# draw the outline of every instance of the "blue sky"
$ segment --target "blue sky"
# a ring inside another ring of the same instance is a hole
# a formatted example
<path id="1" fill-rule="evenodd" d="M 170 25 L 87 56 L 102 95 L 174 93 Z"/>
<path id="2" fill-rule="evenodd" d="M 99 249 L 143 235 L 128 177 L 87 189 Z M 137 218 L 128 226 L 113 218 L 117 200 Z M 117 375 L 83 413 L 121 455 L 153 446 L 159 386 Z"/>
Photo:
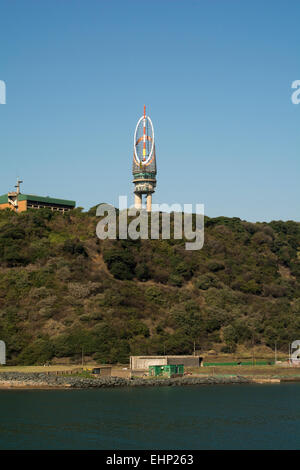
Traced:
<path id="1" fill-rule="evenodd" d="M 0 105 L 0 153 L 1 157 L 0 194 L 13 188 L 17 175 L 24 179 L 23 192 L 72 199 L 86 209 L 100 202 L 118 203 L 118 195 L 127 195 L 132 204 L 131 164 L 134 128 L 145 104 L 155 127 L 158 170 L 158 182 L 153 201 L 163 203 L 204 203 L 207 216 L 235 216 L 251 221 L 300 220 L 299 210 L 300 188 L 299 181 L 300 107 L 291 103 L 291 83 L 300 78 L 299 55 L 300 33 L 299 25 L 300 1 L 252 0 L 120 0 L 0 0 L 0 79 L 7 83 L 7 105 Z"/>

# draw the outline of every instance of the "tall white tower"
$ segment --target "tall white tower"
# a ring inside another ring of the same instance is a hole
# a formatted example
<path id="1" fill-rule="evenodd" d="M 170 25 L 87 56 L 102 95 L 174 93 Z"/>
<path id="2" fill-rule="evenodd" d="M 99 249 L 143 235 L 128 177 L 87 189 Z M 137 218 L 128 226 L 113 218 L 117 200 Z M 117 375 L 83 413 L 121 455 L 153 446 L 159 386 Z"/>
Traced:
<path id="1" fill-rule="evenodd" d="M 154 130 L 152 122 L 149 116 L 146 115 L 146 108 L 144 105 L 144 113 L 138 121 L 134 135 L 133 170 L 132 168 L 133 177 L 135 200 L 135 209 L 142 209 L 142 201 L 143 195 L 146 195 L 146 203 L 147 211 L 151 213 L 152 205 L 152 194 L 154 193 L 156 185 L 156 174 L 157 174 L 155 149 Z"/>

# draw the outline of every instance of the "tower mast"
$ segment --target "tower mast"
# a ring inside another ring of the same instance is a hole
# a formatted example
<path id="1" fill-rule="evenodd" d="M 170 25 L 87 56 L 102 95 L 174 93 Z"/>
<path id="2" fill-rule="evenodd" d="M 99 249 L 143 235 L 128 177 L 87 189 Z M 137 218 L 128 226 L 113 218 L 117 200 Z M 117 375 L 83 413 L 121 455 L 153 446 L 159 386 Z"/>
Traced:
<path id="1" fill-rule="evenodd" d="M 141 210 L 142 208 L 142 199 L 143 195 L 146 195 L 146 203 L 147 211 L 151 213 L 152 207 L 152 195 L 155 190 L 156 184 L 156 160 L 154 134 L 154 130 L 152 122 L 149 116 L 146 115 L 146 107 L 144 104 L 144 112 L 142 116 L 139 120 L 136 127 L 134 137 L 133 171 L 133 177 L 135 200 L 135 208 Z"/>
<path id="2" fill-rule="evenodd" d="M 143 161 L 145 161 L 146 153 L 146 107 L 144 104 L 144 112 L 143 129 Z"/>

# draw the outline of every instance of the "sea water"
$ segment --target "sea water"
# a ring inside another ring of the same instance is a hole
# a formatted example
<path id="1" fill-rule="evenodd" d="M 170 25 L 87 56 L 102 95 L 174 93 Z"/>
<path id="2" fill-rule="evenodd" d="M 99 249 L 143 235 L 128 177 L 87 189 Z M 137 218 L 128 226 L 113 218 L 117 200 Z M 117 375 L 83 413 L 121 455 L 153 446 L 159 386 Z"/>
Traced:
<path id="1" fill-rule="evenodd" d="M 133 449 L 188 449 L 300 449 L 300 383 L 288 384 L 256 385 L 210 385 L 204 386 L 138 387 L 80 390 L 0 390 L 0 449 L 114 449 L 118 450 Z"/>

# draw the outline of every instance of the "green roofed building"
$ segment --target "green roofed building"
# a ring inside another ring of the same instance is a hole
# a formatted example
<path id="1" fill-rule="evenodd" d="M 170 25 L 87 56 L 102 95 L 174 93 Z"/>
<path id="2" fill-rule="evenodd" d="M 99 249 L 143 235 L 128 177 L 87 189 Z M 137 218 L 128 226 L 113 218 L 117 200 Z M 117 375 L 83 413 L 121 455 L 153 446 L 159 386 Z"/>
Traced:
<path id="1" fill-rule="evenodd" d="M 22 194 L 20 191 L 20 184 L 23 181 L 17 180 L 16 190 L 0 196 L 0 209 L 10 209 L 18 212 L 22 212 L 30 209 L 34 209 L 49 208 L 54 211 L 65 212 L 74 209 L 76 203 L 75 201 L 35 195 L 27 194 Z"/>

